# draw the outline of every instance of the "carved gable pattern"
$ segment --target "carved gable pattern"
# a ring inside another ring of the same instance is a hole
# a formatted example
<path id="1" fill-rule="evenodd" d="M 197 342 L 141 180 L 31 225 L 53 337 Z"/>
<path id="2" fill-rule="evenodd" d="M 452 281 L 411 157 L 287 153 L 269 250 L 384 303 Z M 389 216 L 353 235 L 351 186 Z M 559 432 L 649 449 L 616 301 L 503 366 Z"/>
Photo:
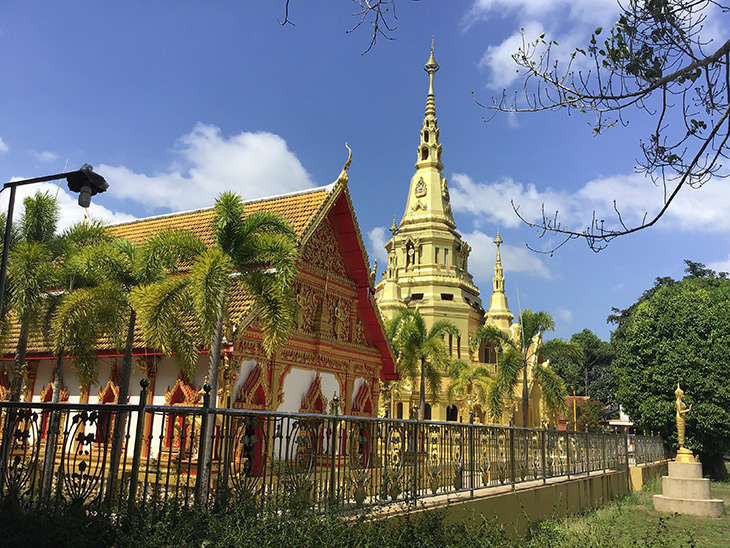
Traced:
<path id="1" fill-rule="evenodd" d="M 40 393 L 40 401 L 44 403 L 49 403 L 52 401 L 53 393 L 53 379 L 48 384 L 41 388 Z M 61 387 L 59 395 L 59 403 L 64 403 L 69 401 L 69 394 L 67 388 L 61 382 Z"/>
<path id="2" fill-rule="evenodd" d="M 265 371 L 261 364 L 257 363 L 248 376 L 236 395 L 236 399 L 233 406 L 237 408 L 256 409 L 265 409 L 271 406 L 272 396 L 270 385 L 269 371 Z"/>
<path id="3" fill-rule="evenodd" d="M 313 285 L 302 280 L 294 284 L 294 290 L 296 294 L 297 308 L 295 320 L 298 331 L 318 335 L 325 338 L 358 345 L 367 346 L 363 323 L 357 316 L 357 298 L 336 292 L 330 287 L 328 291 L 323 287 Z"/>
<path id="4" fill-rule="evenodd" d="M 352 408 L 352 414 L 358 416 L 372 416 L 373 407 L 371 385 L 369 381 L 365 381 L 361 386 L 354 400 Z"/>
<path id="5" fill-rule="evenodd" d="M 302 254 L 303 262 L 309 265 L 315 266 L 325 272 L 337 275 L 343 277 L 347 277 L 347 274 L 344 261 L 341 255 L 336 236 L 329 219 L 324 219 L 305 246 Z"/>
<path id="6" fill-rule="evenodd" d="M 119 387 L 117 383 L 112 379 L 110 378 L 107 382 L 106 386 L 98 391 L 98 404 L 104 404 L 111 403 L 113 404 L 118 403 Z"/>
<path id="7" fill-rule="evenodd" d="M 300 408 L 300 412 L 309 413 L 325 413 L 329 401 L 323 395 L 322 391 L 320 374 L 317 372 L 313 381 L 307 393 L 302 400 L 302 404 Z"/>
<path id="8" fill-rule="evenodd" d="M 172 389 L 168 386 L 167 390 L 165 390 L 165 405 L 196 406 L 200 404 L 200 396 L 198 392 L 192 384 L 181 376 L 176 381 L 176 382 Z"/>

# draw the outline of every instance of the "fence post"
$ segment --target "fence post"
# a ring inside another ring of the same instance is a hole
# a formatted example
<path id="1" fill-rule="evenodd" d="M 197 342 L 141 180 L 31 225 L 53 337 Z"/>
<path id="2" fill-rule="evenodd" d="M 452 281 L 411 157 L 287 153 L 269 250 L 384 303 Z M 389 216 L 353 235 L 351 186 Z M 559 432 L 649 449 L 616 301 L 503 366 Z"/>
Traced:
<path id="1" fill-rule="evenodd" d="M 43 466 L 41 474 L 41 479 L 40 498 L 44 500 L 50 497 L 52 489 L 52 481 L 54 470 L 57 444 L 60 425 L 60 412 L 52 409 L 46 433 L 46 445 L 44 453 Z"/>
<path id="2" fill-rule="evenodd" d="M 591 469 L 593 464 L 594 457 L 590 434 L 588 430 L 588 426 L 586 424 L 585 433 L 585 439 L 584 446 L 585 450 L 583 459 L 586 470 L 587 476 L 590 476 Z"/>
<path id="3" fill-rule="evenodd" d="M 332 442 L 331 455 L 330 486 L 329 491 L 330 505 L 334 507 L 336 500 L 335 490 L 336 484 L 336 451 L 338 440 L 337 442 L 338 411 L 340 400 L 335 394 L 331 403 L 334 415 L 332 421 Z"/>
<path id="4" fill-rule="evenodd" d="M 546 451 L 546 427 L 547 427 L 546 423 L 542 423 L 541 436 L 541 463 L 543 474 L 543 484 L 546 484 L 547 473 L 546 464 L 547 460 Z"/>
<path id="5" fill-rule="evenodd" d="M 14 423 L 17 412 L 17 409 L 9 408 L 4 408 L 4 420 L 2 442 L 0 445 L 0 494 L 4 494 L 5 476 L 7 472 L 7 466 L 12 444 L 12 428 L 11 424 Z"/>
<path id="6" fill-rule="evenodd" d="M 629 460 L 629 453 L 628 432 L 628 428 L 624 432 L 624 446 L 626 471 L 627 485 L 627 493 L 630 493 L 632 490 L 630 473 Z"/>
<path id="7" fill-rule="evenodd" d="M 140 382 L 141 389 L 138 406 L 133 459 L 132 470 L 130 481 L 128 505 L 131 511 L 135 503 L 136 499 L 139 472 L 142 448 L 145 444 L 144 435 L 145 410 L 147 399 L 147 389 L 150 383 L 149 378 L 143 378 Z"/>
<path id="8" fill-rule="evenodd" d="M 206 452 L 207 442 L 206 438 L 207 426 L 209 420 L 210 398 L 210 393 L 212 389 L 212 385 L 207 380 L 204 384 L 203 408 L 201 420 L 200 436 L 198 458 L 196 473 L 195 496 L 195 505 L 202 506 L 206 504 L 208 496 L 210 474 L 211 470 L 206 470 L 206 465 L 208 458 Z"/>
<path id="9" fill-rule="evenodd" d="M 566 430 L 566 449 L 567 479 L 570 479 L 571 473 L 571 454 L 572 450 L 571 445 L 571 438 L 568 430 Z"/>
<path id="10" fill-rule="evenodd" d="M 510 438 L 509 442 L 510 446 L 510 477 L 512 489 L 514 492 L 515 488 L 515 474 L 515 463 L 514 440 L 514 425 L 513 420 L 510 420 L 509 426 Z"/>
<path id="11" fill-rule="evenodd" d="M 469 415 L 470 422 L 469 431 L 469 459 L 470 463 L 469 467 L 470 481 L 470 494 L 473 499 L 474 496 L 475 472 L 475 467 L 474 438 L 475 434 L 474 419 L 474 414 L 473 410 L 470 410 Z"/>
<path id="12" fill-rule="evenodd" d="M 414 419 L 415 419 L 413 431 L 413 485 L 413 504 L 415 508 L 417 504 L 418 488 L 418 457 L 419 435 L 419 412 L 420 406 L 415 403 L 412 407 Z"/>

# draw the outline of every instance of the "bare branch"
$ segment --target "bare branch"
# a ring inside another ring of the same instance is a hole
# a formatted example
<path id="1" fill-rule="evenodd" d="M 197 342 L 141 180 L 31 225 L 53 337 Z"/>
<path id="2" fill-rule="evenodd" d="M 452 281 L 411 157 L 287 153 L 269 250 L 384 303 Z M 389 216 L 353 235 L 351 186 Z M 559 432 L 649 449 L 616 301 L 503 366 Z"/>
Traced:
<path id="1" fill-rule="evenodd" d="M 474 100 L 491 114 L 483 119 L 490 120 L 498 112 L 534 112 L 563 109 L 596 114 L 592 132 L 597 135 L 619 124 L 625 125 L 632 108 L 657 118 L 651 134 L 639 143 L 643 158 L 636 163 L 637 172 L 645 174 L 653 183 L 662 185 L 664 194 L 661 211 L 650 217 L 646 212 L 640 223 L 628 226 L 615 202 L 616 224 L 608 227 L 593 214 L 591 223 L 582 231 L 569 230 L 558 222 L 557 215 L 547 218 L 543 209 L 541 222 L 528 222 L 513 203 L 513 209 L 521 220 L 538 231 L 538 237 L 556 233 L 566 238 L 546 252 L 551 253 L 572 239 L 583 238 L 594 251 L 600 251 L 614 238 L 653 226 L 665 213 L 683 186 L 697 188 L 714 178 L 723 177 L 721 160 L 729 156 L 728 141 L 730 134 L 730 39 L 709 52 L 704 51 L 711 42 L 702 38 L 703 25 L 708 15 L 727 15 L 730 9 L 716 0 L 686 0 L 664 1 L 628 0 L 619 19 L 602 43 L 597 39 L 604 29 L 596 28 L 586 49 L 577 48 L 565 62 L 552 59 L 555 42 L 546 40 L 544 34 L 531 42 L 523 35 L 523 45 L 513 57 L 524 77 L 523 90 L 510 101 L 506 91 L 487 104 Z M 591 60 L 593 69 L 576 71 L 576 59 Z"/>

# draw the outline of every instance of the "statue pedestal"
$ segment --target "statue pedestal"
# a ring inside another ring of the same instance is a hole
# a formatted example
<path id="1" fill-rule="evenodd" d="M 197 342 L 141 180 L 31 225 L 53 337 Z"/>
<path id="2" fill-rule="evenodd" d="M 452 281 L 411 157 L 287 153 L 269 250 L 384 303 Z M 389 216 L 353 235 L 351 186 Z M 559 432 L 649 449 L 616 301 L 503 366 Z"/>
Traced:
<path id="1" fill-rule="evenodd" d="M 678 461 L 668 463 L 669 475 L 662 477 L 662 495 L 654 495 L 654 508 L 658 511 L 693 515 L 707 517 L 718 517 L 724 514 L 723 499 L 711 499 L 710 486 L 710 480 L 702 477 L 702 464 L 695 462 L 688 462 L 687 455 L 678 455 Z"/>

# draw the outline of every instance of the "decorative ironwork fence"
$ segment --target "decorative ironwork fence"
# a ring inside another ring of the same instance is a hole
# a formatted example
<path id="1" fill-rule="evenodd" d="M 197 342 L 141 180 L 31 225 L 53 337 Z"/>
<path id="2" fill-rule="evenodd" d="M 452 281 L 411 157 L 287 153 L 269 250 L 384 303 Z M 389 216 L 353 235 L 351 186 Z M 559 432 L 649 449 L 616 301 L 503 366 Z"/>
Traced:
<path id="1" fill-rule="evenodd" d="M 629 438 L 629 445 L 630 465 L 636 465 L 645 464 L 659 461 L 667 458 L 667 453 L 661 438 L 657 436 L 631 435 Z"/>
<path id="2" fill-rule="evenodd" d="M 628 437 L 618 434 L 563 431 L 474 424 L 312 414 L 296 414 L 230 409 L 189 408 L 169 406 L 38 404 L 4 402 L 0 406 L 0 495 L 28 499 L 49 498 L 93 505 L 145 504 L 150 501 L 171 500 L 180 505 L 246 502 L 259 505 L 300 503 L 321 510 L 329 505 L 358 506 L 460 492 L 473 495 L 475 490 L 609 470 L 625 469 L 629 462 Z M 664 457 L 659 437 L 634 437 L 637 463 Z M 213 421 L 212 437 L 204 439 L 207 421 Z M 146 389 L 142 390 L 140 401 L 146 402 Z M 112 470 L 110 463 L 119 461 L 119 466 Z M 116 421 L 123 421 L 122 428 L 115 428 Z M 112 459 L 114 451 L 122 458 Z"/>

